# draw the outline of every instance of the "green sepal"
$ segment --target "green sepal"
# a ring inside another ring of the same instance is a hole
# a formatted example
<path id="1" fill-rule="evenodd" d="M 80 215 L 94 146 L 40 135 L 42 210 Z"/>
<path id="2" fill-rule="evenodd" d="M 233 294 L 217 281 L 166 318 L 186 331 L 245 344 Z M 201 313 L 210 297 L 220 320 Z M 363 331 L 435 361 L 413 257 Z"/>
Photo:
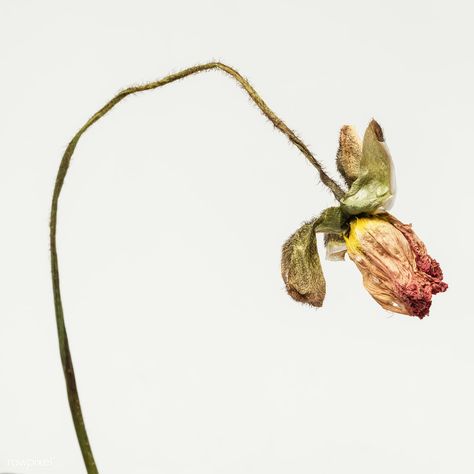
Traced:
<path id="1" fill-rule="evenodd" d="M 383 132 L 379 124 L 374 120 L 372 120 L 366 130 L 363 141 L 362 152 L 359 175 L 345 196 L 340 200 L 342 209 L 347 214 L 354 215 L 364 213 L 371 213 L 381 208 L 388 209 L 393 201 L 395 190 L 394 170 L 390 154 L 384 140 Z"/>
<path id="2" fill-rule="evenodd" d="M 336 207 L 332 207 L 328 208 L 322 212 L 320 216 L 315 220 L 315 231 L 325 233 L 334 233 L 339 234 L 345 231 L 347 218 L 340 206 Z"/>
<path id="3" fill-rule="evenodd" d="M 317 247 L 315 228 L 316 219 L 302 225 L 285 243 L 282 249 L 281 272 L 288 294 L 297 301 L 309 304 L 316 307 L 321 307 L 323 303 L 326 292 L 326 284 L 321 265 Z"/>

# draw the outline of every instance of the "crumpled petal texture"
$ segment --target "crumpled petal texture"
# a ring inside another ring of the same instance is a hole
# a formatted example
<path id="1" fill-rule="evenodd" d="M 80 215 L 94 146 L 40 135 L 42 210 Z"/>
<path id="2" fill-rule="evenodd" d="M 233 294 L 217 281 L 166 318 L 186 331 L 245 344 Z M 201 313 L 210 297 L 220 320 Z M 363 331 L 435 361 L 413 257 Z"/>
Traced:
<path id="1" fill-rule="evenodd" d="M 384 308 L 391 311 L 421 318 L 428 315 L 433 295 L 446 290 L 448 286 L 443 280 L 443 274 L 438 262 L 430 257 L 427 253 L 425 245 L 413 231 L 410 225 L 403 224 L 390 214 L 386 213 L 381 215 L 357 218 L 351 221 L 349 236 L 345 237 L 348 253 L 363 275 L 363 284 L 374 299 Z"/>

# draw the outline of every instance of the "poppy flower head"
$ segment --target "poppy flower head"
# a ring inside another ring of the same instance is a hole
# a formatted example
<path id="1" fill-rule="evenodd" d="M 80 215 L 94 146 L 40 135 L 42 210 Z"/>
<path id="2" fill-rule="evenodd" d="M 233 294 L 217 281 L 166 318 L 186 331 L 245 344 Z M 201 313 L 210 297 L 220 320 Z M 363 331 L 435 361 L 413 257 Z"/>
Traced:
<path id="1" fill-rule="evenodd" d="M 410 225 L 403 224 L 392 216 L 387 214 L 355 218 L 350 223 L 350 229 L 345 238 L 348 254 L 362 273 L 364 285 L 371 295 L 381 306 L 390 311 L 422 318 L 428 315 L 431 304 L 432 295 L 447 290 L 447 284 L 443 281 L 443 275 L 439 264 L 427 254 L 425 245 L 413 231 Z"/>

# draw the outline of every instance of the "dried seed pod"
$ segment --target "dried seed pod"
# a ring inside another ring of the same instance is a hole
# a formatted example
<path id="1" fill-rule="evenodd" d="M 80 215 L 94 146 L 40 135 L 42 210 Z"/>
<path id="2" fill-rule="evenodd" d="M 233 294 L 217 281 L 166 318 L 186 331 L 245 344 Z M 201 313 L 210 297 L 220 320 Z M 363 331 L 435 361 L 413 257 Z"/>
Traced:
<path id="1" fill-rule="evenodd" d="M 341 128 L 339 136 L 339 146 L 336 158 L 337 169 L 344 179 L 349 187 L 350 187 L 359 175 L 360 166 L 360 162 L 362 155 L 362 143 L 356 132 L 355 128 L 349 125 L 346 125 Z"/>
<path id="2" fill-rule="evenodd" d="M 318 253 L 315 229 L 315 219 L 300 227 L 285 243 L 282 249 L 281 272 L 288 294 L 297 301 L 309 304 L 316 307 L 321 307 L 326 293 L 326 283 L 322 270 Z"/>

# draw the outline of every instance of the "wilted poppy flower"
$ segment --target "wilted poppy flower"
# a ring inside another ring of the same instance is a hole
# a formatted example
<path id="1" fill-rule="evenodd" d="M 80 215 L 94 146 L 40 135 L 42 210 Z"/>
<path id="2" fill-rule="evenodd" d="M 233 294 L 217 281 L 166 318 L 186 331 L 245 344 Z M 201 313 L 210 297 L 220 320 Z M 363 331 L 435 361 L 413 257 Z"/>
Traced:
<path id="1" fill-rule="evenodd" d="M 326 286 L 318 255 L 315 234 L 320 232 L 325 234 L 326 259 L 331 260 L 343 260 L 346 252 L 362 273 L 364 286 L 375 300 L 384 308 L 390 311 L 422 318 L 429 314 L 432 296 L 447 289 L 439 263 L 427 254 L 426 247 L 409 225 L 404 224 L 386 211 L 392 206 L 395 195 L 395 181 L 393 165 L 381 128 L 373 119 L 365 133 L 362 146 L 353 127 L 346 126 L 341 129 L 337 166 L 349 188 L 338 206 L 327 209 L 317 218 L 304 224 L 285 244 L 283 250 L 282 273 L 288 292 L 294 299 L 320 307 L 323 302 Z"/>
<path id="2" fill-rule="evenodd" d="M 345 239 L 349 256 L 354 262 L 362 273 L 364 285 L 375 300 L 384 308 L 402 314 L 417 316 L 421 318 L 427 315 L 431 304 L 432 295 L 446 290 L 447 284 L 442 281 L 443 275 L 438 263 L 427 254 L 425 247 L 410 227 L 401 223 L 387 213 L 377 216 L 355 218 L 350 223 L 350 230 Z"/>

